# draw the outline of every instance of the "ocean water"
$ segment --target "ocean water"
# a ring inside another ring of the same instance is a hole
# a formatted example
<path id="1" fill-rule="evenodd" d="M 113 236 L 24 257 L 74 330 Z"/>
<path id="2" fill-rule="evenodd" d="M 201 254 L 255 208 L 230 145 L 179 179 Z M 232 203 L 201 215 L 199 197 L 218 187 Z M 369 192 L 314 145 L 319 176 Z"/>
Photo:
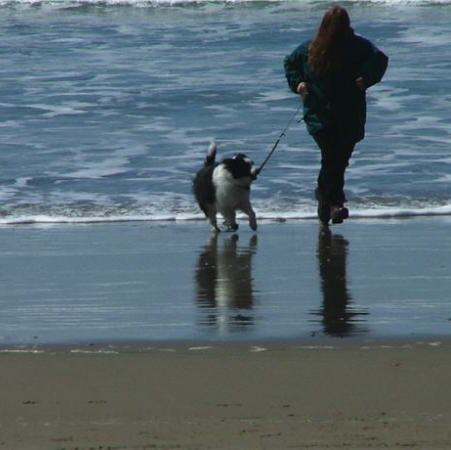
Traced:
<path id="1" fill-rule="evenodd" d="M 242 151 L 260 164 L 298 106 L 298 98 L 289 91 L 282 68 L 283 57 L 314 33 L 328 2 L 297 0 L 270 1 L 70 0 L 0 0 L 0 224 L 148 220 L 183 220 L 203 218 L 191 195 L 191 181 L 212 139 L 217 142 L 221 157 Z M 369 90 L 367 137 L 358 146 L 347 175 L 348 202 L 354 216 L 366 216 L 451 214 L 451 142 L 449 74 L 451 70 L 451 1 L 382 0 L 344 2 L 356 31 L 370 39 L 390 56 L 390 65 L 383 82 Z M 253 188 L 254 203 L 258 218 L 308 218 L 316 216 L 313 192 L 320 156 L 303 123 L 294 123 Z"/>

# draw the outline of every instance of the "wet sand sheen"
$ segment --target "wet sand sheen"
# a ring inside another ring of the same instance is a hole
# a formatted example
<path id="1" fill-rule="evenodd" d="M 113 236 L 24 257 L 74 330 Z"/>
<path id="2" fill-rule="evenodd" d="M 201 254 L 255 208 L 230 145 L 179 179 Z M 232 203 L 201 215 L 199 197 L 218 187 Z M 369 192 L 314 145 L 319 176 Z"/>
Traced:
<path id="1" fill-rule="evenodd" d="M 141 223 L 4 227 L 0 229 L 0 264 L 2 281 L 0 327 L 0 347 L 16 346 L 192 340 L 210 342 L 222 342 L 299 339 L 352 338 L 364 339 L 399 338 L 417 338 L 427 335 L 451 336 L 451 306 L 449 302 L 451 257 L 450 218 L 445 217 L 404 220 L 354 220 L 321 233 L 315 220 L 283 223 L 262 223 L 257 234 L 251 233 L 244 223 L 238 235 L 223 234 L 212 238 L 207 223 Z"/>

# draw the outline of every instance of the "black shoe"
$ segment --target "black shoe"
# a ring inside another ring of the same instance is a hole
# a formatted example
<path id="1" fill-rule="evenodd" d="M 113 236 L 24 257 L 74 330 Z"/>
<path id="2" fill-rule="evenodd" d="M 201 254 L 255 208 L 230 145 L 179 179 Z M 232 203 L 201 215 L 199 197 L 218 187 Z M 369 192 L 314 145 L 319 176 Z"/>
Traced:
<path id="1" fill-rule="evenodd" d="M 317 187 L 315 190 L 315 196 L 318 202 L 318 206 L 317 211 L 318 217 L 321 223 L 325 224 L 326 226 L 331 218 L 331 217 L 330 213 L 331 209 L 329 204 L 324 198 L 321 193 L 319 188 Z"/>
<path id="2" fill-rule="evenodd" d="M 339 206 L 335 205 L 330 207 L 330 215 L 333 224 L 339 224 L 349 217 L 349 211 L 346 207 L 338 205 Z"/>

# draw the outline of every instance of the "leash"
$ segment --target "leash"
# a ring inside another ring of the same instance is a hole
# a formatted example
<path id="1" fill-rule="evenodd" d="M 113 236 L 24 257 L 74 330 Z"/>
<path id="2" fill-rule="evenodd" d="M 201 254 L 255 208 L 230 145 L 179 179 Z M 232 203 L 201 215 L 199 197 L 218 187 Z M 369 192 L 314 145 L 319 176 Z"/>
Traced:
<path id="1" fill-rule="evenodd" d="M 300 104 L 294 113 L 291 117 L 287 124 L 277 139 L 272 148 L 261 165 L 259 167 L 256 172 L 256 175 L 259 175 L 262 170 L 269 160 L 276 149 L 279 143 L 283 136 L 285 136 L 287 131 L 291 125 L 296 116 L 302 107 L 302 103 L 300 103 Z"/>

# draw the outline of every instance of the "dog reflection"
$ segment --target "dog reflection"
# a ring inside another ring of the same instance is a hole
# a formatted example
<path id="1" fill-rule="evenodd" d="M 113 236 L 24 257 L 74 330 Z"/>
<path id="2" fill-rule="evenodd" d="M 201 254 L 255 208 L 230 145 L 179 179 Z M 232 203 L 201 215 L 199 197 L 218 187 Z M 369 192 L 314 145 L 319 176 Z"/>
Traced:
<path id="1" fill-rule="evenodd" d="M 254 300 L 252 273 L 252 258 L 255 253 L 257 244 L 257 236 L 253 235 L 250 240 L 248 246 L 238 246 L 238 235 L 233 235 L 224 239 L 214 233 L 199 256 L 195 278 L 197 290 L 197 301 L 200 308 L 204 309 L 207 314 L 202 320 L 202 325 L 206 324 L 217 327 L 224 332 L 231 331 L 251 325 L 253 320 L 252 311 Z"/>
<path id="2" fill-rule="evenodd" d="M 322 317 L 321 321 L 323 325 L 323 329 L 325 334 L 338 337 L 343 337 L 360 333 L 367 331 L 357 325 L 361 317 L 368 313 L 364 311 L 358 311 L 351 307 L 352 302 L 352 298 L 347 286 L 346 262 L 349 242 L 340 235 L 333 235 L 328 227 L 320 230 L 317 253 L 319 264 L 319 272 L 321 280 L 321 288 L 323 296 L 323 302 L 322 306 L 316 314 Z"/>

